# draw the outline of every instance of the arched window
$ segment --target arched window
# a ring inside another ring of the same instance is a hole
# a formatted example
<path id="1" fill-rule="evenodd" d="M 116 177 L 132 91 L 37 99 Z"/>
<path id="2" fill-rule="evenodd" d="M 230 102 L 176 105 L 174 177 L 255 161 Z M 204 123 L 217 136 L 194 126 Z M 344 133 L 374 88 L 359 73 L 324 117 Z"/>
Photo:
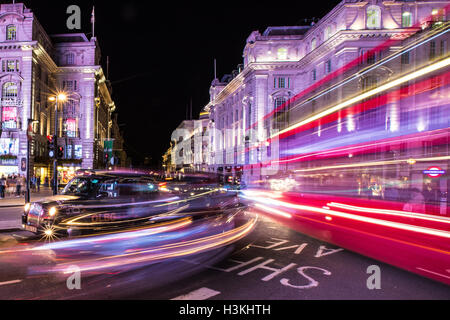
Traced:
<path id="1" fill-rule="evenodd" d="M 411 12 L 404 12 L 402 15 L 402 27 L 404 28 L 408 28 L 412 26 L 412 16 Z"/>
<path id="2" fill-rule="evenodd" d="M 366 14 L 367 18 L 366 23 L 367 29 L 380 29 L 381 27 L 381 11 L 380 7 L 372 5 L 367 8 Z"/>
<path id="3" fill-rule="evenodd" d="M 3 85 L 2 96 L 4 98 L 17 98 L 18 94 L 18 91 L 17 84 L 13 82 L 8 82 Z"/>
<path id="4" fill-rule="evenodd" d="M 284 97 L 276 97 L 274 101 L 274 108 L 275 112 L 274 117 L 274 129 L 280 129 L 284 128 L 284 127 L 288 121 L 289 107 L 289 106 L 285 104 L 287 103 L 287 99 Z M 285 107 L 281 108 L 279 108 L 283 106 Z"/>
<path id="5" fill-rule="evenodd" d="M 17 39 L 17 30 L 15 25 L 9 25 L 7 26 L 6 35 L 6 40 L 9 41 L 13 41 Z"/>
<path id="6" fill-rule="evenodd" d="M 313 38 L 311 42 L 311 51 L 315 50 L 317 46 L 317 39 L 315 38 Z"/>
<path id="7" fill-rule="evenodd" d="M 288 52 L 287 48 L 279 48 L 277 52 L 277 56 L 279 60 L 287 60 L 288 56 Z"/>
<path id="8" fill-rule="evenodd" d="M 275 98 L 274 103 L 274 108 L 275 110 L 282 106 L 282 105 L 286 103 L 286 98 L 282 97 L 277 97 L 279 98 Z"/>

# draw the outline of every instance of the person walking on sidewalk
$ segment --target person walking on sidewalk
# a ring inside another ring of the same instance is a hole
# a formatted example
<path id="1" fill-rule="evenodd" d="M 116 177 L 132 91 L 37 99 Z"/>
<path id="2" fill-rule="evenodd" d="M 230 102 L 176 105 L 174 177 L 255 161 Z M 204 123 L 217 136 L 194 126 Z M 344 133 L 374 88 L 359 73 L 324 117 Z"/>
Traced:
<path id="1" fill-rule="evenodd" d="M 22 183 L 22 179 L 21 175 L 18 175 L 16 179 L 16 197 L 20 197 L 21 195 Z"/>
<path id="2" fill-rule="evenodd" d="M 2 176 L 1 180 L 0 178 L 0 198 L 3 199 L 5 198 L 6 180 L 5 176 Z"/>
<path id="3" fill-rule="evenodd" d="M 36 184 L 38 194 L 40 192 L 41 178 L 42 177 L 38 176 L 36 178 Z"/>

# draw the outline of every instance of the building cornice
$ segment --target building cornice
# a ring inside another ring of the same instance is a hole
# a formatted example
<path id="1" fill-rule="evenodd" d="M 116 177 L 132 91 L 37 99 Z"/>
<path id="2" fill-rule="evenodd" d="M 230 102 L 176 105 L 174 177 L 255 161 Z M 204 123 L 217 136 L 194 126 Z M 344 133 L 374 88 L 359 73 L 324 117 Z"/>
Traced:
<path id="1" fill-rule="evenodd" d="M 58 69 L 56 71 L 57 74 L 68 73 L 97 73 L 101 68 L 101 66 L 97 65 L 93 65 L 95 66 L 70 66 L 58 67 Z"/>

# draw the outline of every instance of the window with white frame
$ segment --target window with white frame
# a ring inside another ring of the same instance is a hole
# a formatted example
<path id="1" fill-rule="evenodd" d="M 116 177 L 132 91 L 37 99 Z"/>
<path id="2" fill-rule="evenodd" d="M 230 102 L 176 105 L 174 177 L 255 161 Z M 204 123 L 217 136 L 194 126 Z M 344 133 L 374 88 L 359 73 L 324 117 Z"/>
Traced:
<path id="1" fill-rule="evenodd" d="M 313 38 L 311 42 L 311 51 L 315 50 L 317 46 L 317 39 L 315 38 Z"/>
<path id="2" fill-rule="evenodd" d="M 372 5 L 367 8 L 366 13 L 366 25 L 367 29 L 380 29 L 381 27 L 381 11 L 380 7 L 373 5 Z"/>
<path id="3" fill-rule="evenodd" d="M 18 96 L 18 88 L 16 83 L 12 82 L 8 82 L 3 85 L 2 96 L 3 99 L 8 98 L 17 98 Z"/>
<path id="4" fill-rule="evenodd" d="M 330 25 L 326 27 L 325 32 L 325 40 L 328 40 L 332 35 L 332 28 Z"/>
<path id="5" fill-rule="evenodd" d="M 407 12 L 403 12 L 402 17 L 402 27 L 404 28 L 408 28 L 412 26 L 412 16 L 411 12 L 409 12 L 405 11 Z"/>
<path id="6" fill-rule="evenodd" d="M 15 25 L 8 25 L 6 31 L 6 40 L 9 41 L 13 41 L 17 40 L 17 29 Z"/>
<path id="7" fill-rule="evenodd" d="M 20 72 L 20 63 L 18 59 L 9 59 L 5 60 L 2 60 L 2 72 L 10 73 L 19 72 Z"/>
<path id="8" fill-rule="evenodd" d="M 277 52 L 278 61 L 279 60 L 287 60 L 288 58 L 288 52 L 287 48 L 286 48 L 282 47 L 284 48 L 279 48 Z"/>
<path id="9" fill-rule="evenodd" d="M 274 88 L 276 88 L 285 89 L 290 88 L 290 78 L 288 77 L 274 77 Z"/>
<path id="10" fill-rule="evenodd" d="M 276 97 L 274 100 L 274 112 L 275 110 L 274 119 L 275 122 L 274 127 L 275 129 L 279 129 L 283 127 L 284 123 L 285 125 L 287 121 L 287 117 L 289 110 L 289 109 L 287 105 L 287 98 L 283 97 Z"/>

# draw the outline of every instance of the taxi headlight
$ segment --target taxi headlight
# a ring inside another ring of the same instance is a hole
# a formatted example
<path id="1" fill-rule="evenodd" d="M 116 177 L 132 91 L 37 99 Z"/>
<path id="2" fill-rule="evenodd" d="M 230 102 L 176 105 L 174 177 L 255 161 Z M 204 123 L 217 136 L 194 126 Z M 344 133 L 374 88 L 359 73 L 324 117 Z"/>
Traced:
<path id="1" fill-rule="evenodd" d="M 28 213 L 31 208 L 31 204 L 29 203 L 27 203 L 24 207 L 25 214 L 26 213 Z"/>
<path id="2" fill-rule="evenodd" d="M 51 207 L 53 208 L 50 208 L 49 212 L 49 216 L 52 217 L 54 217 L 55 216 L 57 212 L 57 208 L 55 207 Z"/>

